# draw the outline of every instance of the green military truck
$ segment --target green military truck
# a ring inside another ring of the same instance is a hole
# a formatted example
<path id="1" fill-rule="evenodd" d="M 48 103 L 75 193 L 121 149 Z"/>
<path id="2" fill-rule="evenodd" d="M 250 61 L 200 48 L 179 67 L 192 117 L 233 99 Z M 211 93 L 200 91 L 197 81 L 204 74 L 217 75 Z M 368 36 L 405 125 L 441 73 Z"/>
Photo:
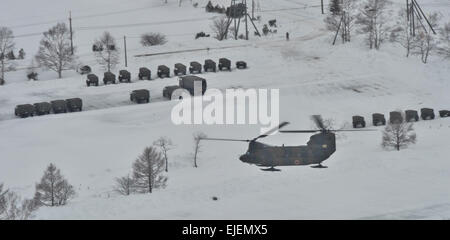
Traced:
<path id="1" fill-rule="evenodd" d="M 43 115 L 50 114 L 52 106 L 51 105 L 49 102 L 39 102 L 41 103 L 36 103 L 34 104 L 35 114 L 39 116 Z"/>
<path id="2" fill-rule="evenodd" d="M 35 111 L 34 106 L 30 104 L 20 104 L 22 105 L 17 105 L 15 108 L 15 116 L 23 118 L 25 118 L 33 116 Z"/>
<path id="3" fill-rule="evenodd" d="M 150 94 L 149 90 L 144 89 L 141 89 L 137 90 L 133 90 L 130 94 L 130 99 L 131 101 L 139 104 L 140 103 L 149 103 L 150 99 Z"/>

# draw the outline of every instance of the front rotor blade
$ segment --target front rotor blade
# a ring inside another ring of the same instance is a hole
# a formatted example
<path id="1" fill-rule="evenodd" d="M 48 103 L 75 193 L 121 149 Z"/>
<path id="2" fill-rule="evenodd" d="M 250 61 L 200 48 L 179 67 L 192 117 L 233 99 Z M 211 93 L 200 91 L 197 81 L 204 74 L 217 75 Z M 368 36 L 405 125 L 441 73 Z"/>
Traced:
<path id="1" fill-rule="evenodd" d="M 254 138 L 253 141 L 257 140 L 257 139 L 266 137 L 278 130 L 284 127 L 290 123 L 288 122 L 282 122 L 282 123 L 275 127 L 269 130 L 263 134 L 258 136 L 259 137 Z"/>
<path id="2" fill-rule="evenodd" d="M 246 142 L 250 142 L 250 140 L 238 139 L 234 139 L 218 138 L 201 138 L 201 140 L 205 140 L 218 141 L 231 141 Z"/>
<path id="3" fill-rule="evenodd" d="M 320 132 L 320 130 L 282 130 L 284 131 L 280 131 L 280 133 L 313 133 Z"/>

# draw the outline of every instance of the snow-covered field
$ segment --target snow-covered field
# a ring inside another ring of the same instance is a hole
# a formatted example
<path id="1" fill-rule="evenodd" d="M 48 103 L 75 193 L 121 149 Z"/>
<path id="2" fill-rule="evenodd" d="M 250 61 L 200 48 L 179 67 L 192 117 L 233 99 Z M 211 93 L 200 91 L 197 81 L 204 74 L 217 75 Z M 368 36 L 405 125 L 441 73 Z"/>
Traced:
<path id="1" fill-rule="evenodd" d="M 354 36 L 350 44 L 331 46 L 333 34 L 325 30 L 317 0 L 261 0 L 257 14 L 263 18 L 257 27 L 275 17 L 279 25 L 277 34 L 261 38 L 251 36 L 251 41 L 229 40 L 219 42 L 212 38 L 194 39 L 195 33 L 202 31 L 209 32 L 212 19 L 219 15 L 204 12 L 205 0 L 192 0 L 201 4 L 196 9 L 186 0 L 180 8 L 175 0 L 166 5 L 160 0 L 42 0 L 36 1 L 16 0 L 0 10 L 0 25 L 10 26 L 17 35 L 17 48 L 24 48 L 28 56 L 19 66 L 26 67 L 37 48 L 41 33 L 60 20 L 66 21 L 70 10 L 74 19 L 75 41 L 80 62 L 93 66 L 96 73 L 102 75 L 91 51 L 92 42 L 106 29 L 120 41 L 125 34 L 128 40 L 129 71 L 133 74 L 133 83 L 86 88 L 83 77 L 74 72 L 64 72 L 64 79 L 56 79 L 56 73 L 40 71 L 40 81 L 26 82 L 24 70 L 7 73 L 6 85 L 0 87 L 0 182 L 25 197 L 31 197 L 36 183 L 49 163 L 55 163 L 79 193 L 66 207 L 40 208 L 36 215 L 37 219 L 308 219 L 398 219 L 450 219 L 450 151 L 448 137 L 450 133 L 450 119 L 421 121 L 414 125 L 418 138 L 417 144 L 399 152 L 382 150 L 381 145 L 381 131 L 338 134 L 336 153 L 324 163 L 330 168 L 320 170 L 307 167 L 281 167 L 281 172 L 265 172 L 239 161 L 238 156 L 248 148 L 243 143 L 204 142 L 197 168 L 193 168 L 193 132 L 201 131 L 212 137 L 228 137 L 249 138 L 259 135 L 259 125 L 173 125 L 170 116 L 174 102 L 162 100 L 163 86 L 177 84 L 177 78 L 138 81 L 136 77 L 138 68 L 146 65 L 154 73 L 158 65 L 164 64 L 172 68 L 174 63 L 227 57 L 233 61 L 245 60 L 250 69 L 204 74 L 210 88 L 280 88 L 280 120 L 291 122 L 290 129 L 311 128 L 310 114 L 321 114 L 326 118 L 334 118 L 338 125 L 350 127 L 351 115 L 363 115 L 369 123 L 372 113 L 430 107 L 436 110 L 450 109 L 450 61 L 432 55 L 428 64 L 422 64 L 417 57 L 404 58 L 404 49 L 392 43 L 385 43 L 380 51 L 368 51 L 361 36 Z M 167 188 L 145 195 L 120 196 L 112 191 L 114 179 L 130 172 L 132 163 L 142 150 L 162 135 L 170 137 L 177 147 L 169 153 L 170 161 Z M 15 104 L 81 97 L 85 107 L 83 112 L 18 119 L 14 115 Z M 303 145 L 309 139 L 309 135 L 286 135 L 278 134 L 266 138 L 261 142 L 277 145 Z M 146 32 L 162 32 L 168 36 L 168 44 L 146 49 L 139 44 L 139 35 Z M 450 20 L 450 6 L 447 0 L 420 1 L 425 11 L 440 11 L 445 21 Z M 129 101 L 129 91 L 142 88 L 151 89 L 151 104 L 135 105 Z M 210 47 L 210 50 L 148 57 L 134 57 L 141 54 Z M 404 0 L 395 0 L 392 7 L 397 8 L 404 4 Z M 285 42 L 284 34 L 288 31 L 292 39 Z M 124 68 L 123 61 L 117 70 Z M 218 201 L 210 200 L 217 195 Z"/>

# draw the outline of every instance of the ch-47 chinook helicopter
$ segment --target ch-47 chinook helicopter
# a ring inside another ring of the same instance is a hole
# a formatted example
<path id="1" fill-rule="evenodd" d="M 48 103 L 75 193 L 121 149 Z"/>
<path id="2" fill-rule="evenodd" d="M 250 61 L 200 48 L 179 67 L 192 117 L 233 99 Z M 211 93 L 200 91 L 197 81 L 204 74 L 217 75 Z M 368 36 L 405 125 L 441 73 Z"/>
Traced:
<path id="1" fill-rule="evenodd" d="M 288 166 L 313 165 L 312 168 L 328 168 L 322 165 L 322 162 L 328 159 L 336 150 L 336 141 L 335 132 L 352 131 L 374 131 L 372 130 L 332 130 L 326 127 L 320 115 L 315 115 L 311 117 L 318 129 L 316 130 L 294 130 L 278 131 L 281 133 L 318 133 L 313 135 L 312 135 L 306 145 L 298 146 L 272 146 L 256 141 L 259 139 L 264 138 L 284 127 L 290 123 L 284 122 L 278 126 L 255 138 L 246 140 L 242 139 L 207 138 L 202 138 L 202 140 L 227 141 L 233 141 L 248 142 L 249 146 L 247 152 L 239 157 L 242 162 L 250 164 L 254 164 L 260 167 L 268 167 L 260 170 L 267 171 L 279 171 L 281 170 L 274 168 L 278 166 Z"/>

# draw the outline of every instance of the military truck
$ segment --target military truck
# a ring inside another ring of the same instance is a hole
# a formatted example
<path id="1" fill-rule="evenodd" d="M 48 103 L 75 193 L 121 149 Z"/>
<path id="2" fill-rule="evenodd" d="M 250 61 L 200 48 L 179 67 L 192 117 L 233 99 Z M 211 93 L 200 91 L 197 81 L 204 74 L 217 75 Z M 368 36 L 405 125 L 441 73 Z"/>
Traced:
<path id="1" fill-rule="evenodd" d="M 450 117 L 450 111 L 446 110 L 440 110 L 439 113 L 440 117 L 444 118 L 445 117 Z"/>
<path id="2" fill-rule="evenodd" d="M 163 92 L 163 97 L 164 97 L 171 100 L 172 96 L 172 93 L 177 89 L 181 88 L 180 86 L 176 85 L 171 85 L 173 86 L 168 86 L 164 87 Z"/>
<path id="3" fill-rule="evenodd" d="M 168 67 L 164 65 L 159 65 L 161 66 L 158 66 L 157 72 L 157 76 L 160 78 L 170 77 L 170 71 L 169 67 Z"/>
<path id="4" fill-rule="evenodd" d="M 92 85 L 97 86 L 99 85 L 99 78 L 94 74 L 88 74 L 87 76 L 86 83 L 88 87 Z"/>
<path id="5" fill-rule="evenodd" d="M 131 73 L 129 71 L 125 70 L 121 70 L 120 69 L 118 78 L 119 82 L 131 82 Z"/>
<path id="6" fill-rule="evenodd" d="M 189 70 L 190 74 L 200 74 L 202 71 L 202 65 L 199 63 L 195 61 L 191 62 L 190 61 L 190 65 Z"/>
<path id="7" fill-rule="evenodd" d="M 359 116 L 353 116 L 352 119 L 353 124 L 353 128 L 364 128 L 366 125 L 364 118 L 365 117 Z"/>
<path id="8" fill-rule="evenodd" d="M 50 102 L 51 104 L 53 113 L 57 114 L 60 113 L 67 113 L 67 105 L 65 100 L 55 100 Z"/>
<path id="9" fill-rule="evenodd" d="M 239 69 L 246 69 L 247 67 L 247 63 L 244 61 L 237 61 L 236 64 L 236 68 Z"/>
<path id="10" fill-rule="evenodd" d="M 194 95 L 194 83 L 198 81 L 201 81 L 202 89 L 202 94 L 204 94 L 207 88 L 207 83 L 205 79 L 196 76 L 190 75 L 188 76 L 183 76 L 179 78 L 179 87 L 185 89 L 190 92 L 191 95 Z"/>
<path id="11" fill-rule="evenodd" d="M 176 63 L 174 67 L 174 74 L 175 76 L 186 75 L 186 66 L 180 63 Z"/>
<path id="12" fill-rule="evenodd" d="M 81 111 L 82 111 L 82 99 L 78 98 L 73 98 L 69 99 L 66 99 L 67 110 L 70 112 Z"/>
<path id="13" fill-rule="evenodd" d="M 131 92 L 130 96 L 130 100 L 133 102 L 140 103 L 148 103 L 150 99 L 150 94 L 149 90 L 143 89 L 138 89 L 140 90 L 135 90 Z"/>
<path id="14" fill-rule="evenodd" d="M 390 123 L 393 124 L 399 124 L 403 122 L 403 117 L 401 113 L 402 112 L 394 111 L 392 112 L 390 112 Z"/>
<path id="15" fill-rule="evenodd" d="M 116 82 L 116 75 L 111 72 L 105 72 L 104 75 L 103 81 L 106 86 L 109 83 L 115 84 Z"/>
<path id="16" fill-rule="evenodd" d="M 406 110 L 405 113 L 405 121 L 408 122 L 414 122 L 412 121 L 417 122 L 419 120 L 419 116 L 417 111 L 413 110 Z"/>
<path id="17" fill-rule="evenodd" d="M 35 114 L 39 116 L 43 115 L 50 114 L 51 108 L 52 108 L 50 103 L 46 102 L 39 102 L 41 103 L 36 103 L 34 104 Z"/>
<path id="18" fill-rule="evenodd" d="M 386 120 L 384 114 L 377 113 L 373 113 L 375 114 L 372 114 L 372 120 L 373 126 L 382 126 L 386 124 Z"/>
<path id="19" fill-rule="evenodd" d="M 429 108 L 422 108 L 421 111 L 421 118 L 424 120 L 431 120 L 435 118 L 434 110 Z"/>
<path id="20" fill-rule="evenodd" d="M 204 61 L 206 62 L 204 64 L 203 68 L 204 66 L 204 71 L 206 72 L 213 71 L 211 72 L 216 72 L 216 64 L 213 60 L 209 59 L 208 59 Z"/>
<path id="21" fill-rule="evenodd" d="M 228 59 L 224 58 L 220 58 L 219 61 L 218 67 L 220 71 L 223 71 L 223 69 L 228 69 L 226 70 L 231 71 L 231 61 Z"/>
<path id="22" fill-rule="evenodd" d="M 22 105 L 17 105 L 15 108 L 15 116 L 22 117 L 20 118 L 25 118 L 30 117 L 34 115 L 34 110 L 35 112 L 34 106 L 30 104 L 20 104 Z"/>
<path id="23" fill-rule="evenodd" d="M 139 80 L 144 80 L 142 79 L 151 80 L 151 71 L 147 68 L 143 67 L 139 69 L 139 72 L 138 76 Z"/>
<path id="24" fill-rule="evenodd" d="M 82 66 L 79 71 L 81 75 L 87 74 L 91 73 L 92 70 L 91 70 L 90 66 L 86 65 L 84 66 Z"/>

